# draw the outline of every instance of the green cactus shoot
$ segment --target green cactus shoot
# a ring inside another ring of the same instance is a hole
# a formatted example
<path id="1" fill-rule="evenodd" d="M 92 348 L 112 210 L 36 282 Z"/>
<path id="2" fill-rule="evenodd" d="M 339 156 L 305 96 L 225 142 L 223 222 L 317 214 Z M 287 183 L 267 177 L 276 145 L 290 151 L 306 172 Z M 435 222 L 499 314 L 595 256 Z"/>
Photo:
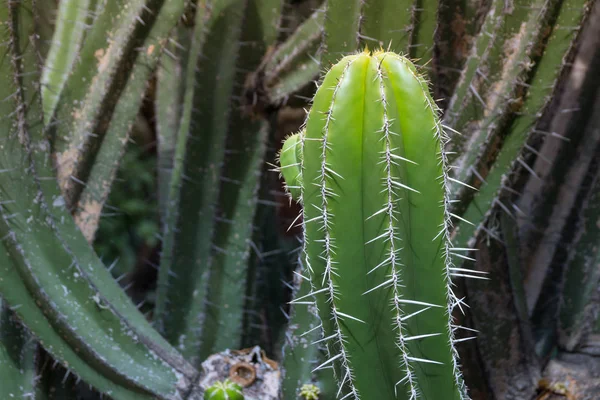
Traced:
<path id="1" fill-rule="evenodd" d="M 281 170 L 291 195 L 303 203 L 304 235 L 304 262 L 310 278 L 323 329 L 323 341 L 330 357 L 316 369 L 333 367 L 339 383 L 338 398 L 357 399 L 436 399 L 463 400 L 468 398 L 459 368 L 454 337 L 456 327 L 450 316 L 454 307 L 461 305 L 451 289 L 451 275 L 476 275 L 475 271 L 454 268 L 451 261 L 452 254 L 462 249 L 452 249 L 449 237 L 449 220 L 445 144 L 446 138 L 427 84 L 408 59 L 395 53 L 379 51 L 372 53 L 367 51 L 345 57 L 330 69 L 315 96 L 303 131 L 286 139 L 280 157 Z"/>
<path id="2" fill-rule="evenodd" d="M 216 382 L 205 391 L 204 396 L 204 400 L 244 400 L 244 395 L 243 395 L 241 386 L 227 379 L 223 381 Z"/>

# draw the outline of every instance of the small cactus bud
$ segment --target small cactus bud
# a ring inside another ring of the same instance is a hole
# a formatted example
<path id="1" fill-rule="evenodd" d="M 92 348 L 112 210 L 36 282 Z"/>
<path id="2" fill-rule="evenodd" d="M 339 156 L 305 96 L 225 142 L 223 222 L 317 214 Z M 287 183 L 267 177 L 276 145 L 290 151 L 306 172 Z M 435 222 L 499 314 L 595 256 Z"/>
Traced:
<path id="1" fill-rule="evenodd" d="M 301 150 L 302 142 L 301 142 L 303 133 L 301 132 L 287 137 L 279 154 L 280 171 L 286 183 L 285 188 L 289 195 L 296 201 L 300 200 L 301 196 L 302 179 L 301 170 L 301 161 L 302 152 Z"/>
<path id="2" fill-rule="evenodd" d="M 300 392 L 300 396 L 301 396 L 303 400 L 319 400 L 320 390 L 316 385 L 312 384 L 305 384 L 301 387 Z"/>
<path id="3" fill-rule="evenodd" d="M 228 379 L 223 380 L 225 381 L 220 381 L 216 382 L 208 388 L 205 392 L 204 396 L 204 400 L 244 400 L 244 396 L 242 392 L 242 388 L 238 384 L 234 383 Z"/>

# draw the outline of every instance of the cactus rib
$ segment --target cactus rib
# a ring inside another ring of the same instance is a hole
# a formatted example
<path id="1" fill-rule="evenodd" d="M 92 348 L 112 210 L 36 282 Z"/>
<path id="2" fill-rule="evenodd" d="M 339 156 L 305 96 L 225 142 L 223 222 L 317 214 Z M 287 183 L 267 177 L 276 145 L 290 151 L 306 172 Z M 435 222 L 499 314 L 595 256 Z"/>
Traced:
<path id="1" fill-rule="evenodd" d="M 90 0 L 66 0 L 59 3 L 57 16 L 52 44 L 46 59 L 41 82 L 44 113 L 44 120 L 46 124 L 50 123 L 59 99 L 60 94 L 78 54 L 85 35 L 90 4 Z"/>
<path id="2" fill-rule="evenodd" d="M 424 65 L 430 61 L 433 55 L 432 52 L 434 44 L 434 34 L 437 27 L 437 13 L 439 0 L 416 0 L 412 7 L 412 24 L 409 54 L 412 58 L 417 59 L 420 65 Z"/>
<path id="3" fill-rule="evenodd" d="M 158 328 L 173 345 L 177 345 L 184 356 L 196 364 L 200 365 L 204 334 L 213 335 L 212 329 L 205 331 L 202 326 L 206 316 L 206 302 L 211 260 L 213 253 L 212 242 L 216 222 L 214 214 L 220 187 L 220 176 L 225 153 L 226 134 L 229 124 L 230 107 L 242 22 L 247 0 L 199 0 L 196 6 L 195 26 L 186 71 L 186 90 L 177 140 L 168 198 L 169 206 L 165 214 L 163 226 L 163 244 L 157 294 L 155 321 Z"/>
<path id="4" fill-rule="evenodd" d="M 565 67 L 572 54 L 574 39 L 578 35 L 578 30 L 571 28 L 582 22 L 589 11 L 585 0 L 567 0 L 561 6 L 550 34 L 544 48 L 540 50 L 542 54 L 535 69 L 535 73 L 529 84 L 528 91 L 518 113 L 508 126 L 506 135 L 494 163 L 485 177 L 485 181 L 467 204 L 464 213 L 456 209 L 455 213 L 460 215 L 463 221 L 470 221 L 469 225 L 458 220 L 454 240 L 456 247 L 467 247 L 470 240 L 484 227 L 483 223 L 491 212 L 499 207 L 505 210 L 509 209 L 499 201 L 498 195 L 508 183 L 508 178 L 515 169 L 526 165 L 522 158 L 528 153 L 525 145 L 531 134 L 538 130 L 535 125 L 540 116 L 550 111 L 548 107 L 550 95 L 558 89 L 557 85 L 558 79 Z M 563 27 L 569 27 L 566 31 Z"/>
<path id="5" fill-rule="evenodd" d="M 412 14 L 411 10 L 413 6 L 413 0 L 371 0 L 364 3 L 361 19 L 360 32 L 361 44 L 373 47 L 381 47 L 397 53 L 407 53 L 413 28 Z"/>
<path id="6" fill-rule="evenodd" d="M 253 230 L 253 224 L 258 202 L 258 191 L 271 123 L 263 116 L 254 116 L 247 112 L 251 109 L 250 100 L 238 106 L 238 112 L 232 114 L 228 133 L 218 201 L 219 208 L 213 241 L 213 247 L 216 251 L 210 262 L 210 277 L 208 295 L 214 305 L 207 314 L 202 355 L 206 357 L 212 353 L 229 348 L 236 348 L 240 346 L 242 337 L 242 324 L 247 301 L 240 294 L 245 292 L 248 280 L 248 261 Z M 260 65 L 262 53 L 276 41 L 283 2 L 279 0 L 250 0 L 247 6 L 240 39 L 245 45 L 240 48 L 237 65 L 242 71 L 253 70 Z M 246 83 L 246 73 L 235 77 L 238 84 Z"/>
<path id="7" fill-rule="evenodd" d="M 181 117 L 184 90 L 185 70 L 187 63 L 186 55 L 190 53 L 186 50 L 190 45 L 190 29 L 182 26 L 176 26 L 169 38 L 157 69 L 156 99 L 155 104 L 157 139 L 159 211 L 163 221 L 167 207 L 169 186 L 174 160 L 175 150 Z"/>
<path id="8" fill-rule="evenodd" d="M 293 298 L 285 341 L 282 349 L 284 374 L 282 384 L 282 390 L 283 398 L 297 398 L 304 386 L 316 386 L 322 398 L 335 397 L 335 389 L 333 370 L 327 367 L 314 373 L 312 369 L 325 361 L 325 354 L 324 349 L 317 345 L 322 335 L 322 328 L 316 308 L 315 299 L 311 291 L 311 285 L 308 271 L 302 268 L 302 257 L 299 257 L 297 270 L 294 275 Z M 287 165 L 284 160 L 280 165 Z"/>
<path id="9" fill-rule="evenodd" d="M 116 100 L 121 95 L 129 77 L 127 71 L 135 61 L 137 53 L 135 49 L 141 47 L 149 34 L 160 10 L 164 5 L 162 0 L 136 0 L 132 1 L 111 0 L 104 2 L 99 2 L 100 14 L 95 20 L 82 46 L 78 62 L 74 68 L 58 98 L 56 113 L 56 121 L 49 127 L 54 137 L 53 141 L 60 184 L 65 194 L 66 205 L 70 209 L 76 204 L 83 189 L 82 182 L 86 181 L 100 145 L 104 137 L 115 108 Z"/>
<path id="10" fill-rule="evenodd" d="M 257 194 L 270 125 L 266 120 L 257 124 L 248 124 L 259 131 L 254 134 L 244 130 L 241 125 L 234 125 L 246 138 L 239 136 L 235 138 L 238 142 L 235 158 L 229 160 L 230 168 L 225 168 L 228 180 L 223 182 L 222 195 L 223 212 L 222 221 L 215 231 L 214 246 L 223 250 L 214 256 L 211 262 L 211 272 L 208 296 L 218 309 L 211 310 L 206 320 L 206 328 L 204 354 L 241 346 L 242 326 L 245 300 L 243 295 L 247 280 L 247 267 L 253 223 L 257 202 Z"/>
<path id="11" fill-rule="evenodd" d="M 347 56 L 328 72 L 315 97 L 302 138 L 302 197 L 305 225 L 304 262 L 309 270 L 329 356 L 317 369 L 334 365 L 340 386 L 338 394 L 350 398 L 396 398 L 415 399 L 419 396 L 468 399 L 460 374 L 453 337 L 455 329 L 450 314 L 459 303 L 451 289 L 449 276 L 461 273 L 451 263 L 445 155 L 441 149 L 446 140 L 438 120 L 436 107 L 428 92 L 427 85 L 407 59 L 394 53 L 375 52 Z M 387 326 L 390 320 L 394 321 L 392 330 Z"/>
<path id="12" fill-rule="evenodd" d="M 317 77 L 319 73 L 321 64 L 321 42 L 325 13 L 322 9 L 318 9 L 305 21 L 301 24 L 287 40 L 277 47 L 259 71 L 259 74 L 264 74 L 264 83 L 266 95 L 270 104 L 279 104 L 285 102 L 291 94 L 295 93 Z"/>
<path id="13" fill-rule="evenodd" d="M 565 280 L 563 290 L 562 302 L 560 306 L 559 344 L 568 351 L 574 351 L 589 332 L 594 321 L 593 315 L 597 312 L 598 302 L 593 295 L 600 280 L 600 223 L 600 175 L 596 173 L 589 197 L 581 214 L 581 222 L 583 226 L 565 272 Z"/>
<path id="14" fill-rule="evenodd" d="M 147 38 L 141 47 L 137 49 L 138 54 L 129 78 L 117 103 L 108 127 L 93 164 L 90 169 L 88 178 L 80 196 L 75 217 L 77 223 L 89 242 L 93 240 L 100 219 L 102 207 L 108 196 L 111 184 L 114 179 L 134 122 L 144 94 L 149 76 L 155 68 L 162 53 L 162 48 L 166 43 L 168 35 L 177 23 L 184 10 L 185 0 L 170 0 L 161 8 L 157 18 Z"/>
<path id="15" fill-rule="evenodd" d="M 329 68 L 343 56 L 353 52 L 358 48 L 359 42 L 359 37 L 361 9 L 363 4 L 363 0 L 327 0 L 326 5 L 323 38 L 324 51 L 322 55 L 322 64 L 325 68 Z"/>
<path id="16" fill-rule="evenodd" d="M 31 397 L 35 389 L 36 370 L 35 367 L 35 353 L 37 349 L 37 345 L 27 330 L 20 324 L 15 315 L 5 303 L 0 298 L 0 375 L 3 381 L 0 391 L 0 396 L 7 399 L 12 398 L 22 398 Z"/>

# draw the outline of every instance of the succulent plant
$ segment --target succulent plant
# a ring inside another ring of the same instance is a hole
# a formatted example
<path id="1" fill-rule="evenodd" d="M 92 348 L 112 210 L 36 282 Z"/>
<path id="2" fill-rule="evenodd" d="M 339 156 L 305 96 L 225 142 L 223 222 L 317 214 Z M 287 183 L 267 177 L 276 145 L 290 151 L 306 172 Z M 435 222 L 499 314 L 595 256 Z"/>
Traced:
<path id="1" fill-rule="evenodd" d="M 330 356 L 318 369 L 334 363 L 340 380 L 340 393 L 357 399 L 361 396 L 387 398 L 394 397 L 416 399 L 418 395 L 434 398 L 467 398 L 458 364 L 453 338 L 455 329 L 449 317 L 458 301 L 451 288 L 451 275 L 478 274 L 453 267 L 450 259 L 453 250 L 449 241 L 446 157 L 443 149 L 446 139 L 426 83 L 409 60 L 394 53 L 381 51 L 347 56 L 332 67 L 317 91 L 303 133 L 289 137 L 283 147 L 281 168 L 288 184 L 297 195 L 299 186 L 304 209 L 305 253 L 303 261 L 310 277 Z M 364 193 L 359 198 L 352 193 Z"/>
<path id="2" fill-rule="evenodd" d="M 0 398 L 24 397 L 59 400 L 77 398 L 196 400 L 209 396 L 205 383 L 227 379 L 232 354 L 260 367 L 260 373 L 244 391 L 245 397 L 324 400 L 343 398 L 465 399 L 467 385 L 474 398 L 519 400 L 536 395 L 536 383 L 543 375 L 553 383 L 540 385 L 539 392 L 572 389 L 559 382 L 597 355 L 598 311 L 597 281 L 598 117 L 600 3 L 587 0 L 484 1 L 378 0 L 6 0 L 0 3 L 0 376 L 11 382 L 0 386 Z M 268 170 L 279 152 L 285 183 Z M 141 151 L 147 156 L 143 164 L 126 156 Z M 122 216 L 136 209 L 135 228 Z M 130 235 L 144 235 L 144 249 Z M 288 201 L 283 186 L 299 203 Z"/>
<path id="3" fill-rule="evenodd" d="M 207 388 L 204 394 L 204 400 L 243 400 L 244 397 L 241 386 L 233 382 L 228 379 L 225 380 L 216 382 L 208 388 Z"/>

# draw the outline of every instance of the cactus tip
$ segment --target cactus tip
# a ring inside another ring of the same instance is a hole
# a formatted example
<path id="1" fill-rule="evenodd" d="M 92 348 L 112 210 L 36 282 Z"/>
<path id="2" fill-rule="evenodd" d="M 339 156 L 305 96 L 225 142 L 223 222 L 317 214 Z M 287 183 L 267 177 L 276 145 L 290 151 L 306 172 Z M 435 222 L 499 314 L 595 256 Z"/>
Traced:
<path id="1" fill-rule="evenodd" d="M 206 390 L 204 396 L 204 400 L 244 400 L 244 395 L 243 395 L 241 386 L 235 383 L 228 379 L 223 380 L 225 381 L 218 381 L 214 383 Z"/>

